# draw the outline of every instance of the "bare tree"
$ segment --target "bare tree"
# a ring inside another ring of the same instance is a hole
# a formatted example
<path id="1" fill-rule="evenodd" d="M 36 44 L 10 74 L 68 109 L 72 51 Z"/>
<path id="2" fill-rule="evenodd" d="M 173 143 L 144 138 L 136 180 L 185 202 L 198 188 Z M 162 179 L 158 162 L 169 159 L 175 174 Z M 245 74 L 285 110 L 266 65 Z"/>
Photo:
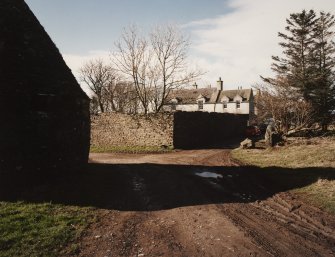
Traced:
<path id="1" fill-rule="evenodd" d="M 113 59 L 114 63 L 120 72 L 121 72 L 127 77 L 131 78 L 133 81 L 134 87 L 137 94 L 139 100 L 143 107 L 144 113 L 148 113 L 149 109 L 150 98 L 149 93 L 151 90 L 148 76 L 150 68 L 151 52 L 149 48 L 148 43 L 146 39 L 140 35 L 138 28 L 135 26 L 131 26 L 124 30 L 120 40 L 116 44 L 117 52 L 113 53 Z"/>
<path id="2" fill-rule="evenodd" d="M 99 112 L 99 105 L 97 99 L 96 95 L 95 97 L 94 95 L 91 99 L 90 104 L 90 114 L 93 115 L 97 115 Z"/>
<path id="3" fill-rule="evenodd" d="M 150 37 L 151 46 L 154 52 L 155 58 L 154 70 L 151 71 L 151 76 L 153 77 L 154 89 L 153 95 L 154 93 L 153 101 L 155 112 L 159 112 L 163 106 L 171 90 L 176 89 L 191 82 L 200 76 L 202 72 L 198 70 L 188 71 L 187 66 L 187 52 L 190 45 L 189 39 L 185 36 L 178 27 L 171 25 L 166 25 L 164 26 L 158 26 L 151 32 Z"/>
<path id="4" fill-rule="evenodd" d="M 80 70 L 80 80 L 86 84 L 95 95 L 101 112 L 105 112 L 108 107 L 109 103 L 109 99 L 106 98 L 106 94 L 110 92 L 115 79 L 115 70 L 111 66 L 104 64 L 103 60 L 99 59 L 91 60 L 85 64 Z"/>
<path id="5" fill-rule="evenodd" d="M 123 113 L 134 114 L 138 113 L 139 100 L 132 82 L 119 81 L 115 86 L 114 91 L 113 101 L 114 103 L 114 111 Z"/>
<path id="6" fill-rule="evenodd" d="M 189 41 L 176 26 L 165 26 L 157 27 L 150 32 L 150 37 L 141 36 L 138 28 L 134 26 L 130 26 L 129 28 L 125 29 L 120 39 L 116 44 L 117 51 L 113 55 L 113 60 L 119 71 L 133 80 L 135 90 L 144 112 L 147 113 L 151 110 L 158 113 L 162 108 L 171 90 L 178 88 L 189 83 L 199 77 L 202 73 L 197 70 L 189 72 L 187 68 L 187 51 L 190 45 Z"/>
<path id="7" fill-rule="evenodd" d="M 275 128 L 278 133 L 285 135 L 301 130 L 309 126 L 313 120 L 313 109 L 310 103 L 305 100 L 297 90 L 291 87 L 287 86 L 287 82 L 284 78 L 278 79 L 276 85 L 258 85 L 254 87 L 259 91 L 256 97 L 257 118 L 259 121 L 263 121 L 271 117 L 275 122 Z"/>

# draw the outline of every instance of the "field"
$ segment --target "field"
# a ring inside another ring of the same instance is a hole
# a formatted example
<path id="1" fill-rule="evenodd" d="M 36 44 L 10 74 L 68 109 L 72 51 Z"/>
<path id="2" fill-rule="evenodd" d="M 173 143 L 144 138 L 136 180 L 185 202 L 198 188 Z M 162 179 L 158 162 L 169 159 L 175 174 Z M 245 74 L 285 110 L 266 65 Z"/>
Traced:
<path id="1" fill-rule="evenodd" d="M 126 148 L 124 153 L 118 149 L 105 153 L 91 153 L 88 167 L 76 174 L 66 174 L 62 177 L 48 180 L 46 184 L 23 190 L 19 187 L 6 196 L 0 187 L 0 257 L 19 256 L 149 256 L 324 256 L 335 255 L 334 183 L 335 179 L 335 138 L 316 138 L 311 139 L 290 139 L 287 145 L 266 150 L 259 142 L 256 149 L 242 150 L 207 149 L 203 150 L 173 150 L 163 154 L 143 153 L 141 149 L 134 151 Z"/>
<path id="2" fill-rule="evenodd" d="M 64 206 L 48 203 L 37 204 L 21 202 L 0 202 L 0 257 L 41 256 L 59 256 L 64 250 L 66 245 L 80 237 L 82 233 L 94 219 L 93 210 L 89 208 L 83 208 Z M 76 244 L 72 244 L 68 251 L 72 253 L 76 253 Z"/>
<path id="3" fill-rule="evenodd" d="M 294 183 L 295 180 L 299 180 L 301 184 L 306 179 L 307 186 L 292 189 L 291 191 L 297 194 L 306 201 L 312 204 L 331 212 L 335 214 L 335 137 L 326 137 L 324 138 L 289 138 L 286 146 L 264 149 L 261 143 L 256 144 L 256 149 L 250 149 L 246 150 L 238 149 L 232 151 L 232 157 L 242 163 L 263 168 L 269 167 L 286 168 L 305 171 L 306 172 L 293 172 L 289 173 L 285 172 L 279 172 L 274 176 L 276 180 L 283 184 Z M 309 184 L 308 181 L 315 181 Z"/>

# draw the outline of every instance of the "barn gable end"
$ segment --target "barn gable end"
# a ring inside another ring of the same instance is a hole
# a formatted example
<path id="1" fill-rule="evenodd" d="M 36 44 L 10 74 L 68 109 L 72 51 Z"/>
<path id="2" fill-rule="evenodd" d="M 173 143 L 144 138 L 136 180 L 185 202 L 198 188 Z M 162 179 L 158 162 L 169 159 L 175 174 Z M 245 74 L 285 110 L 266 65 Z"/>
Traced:
<path id="1" fill-rule="evenodd" d="M 65 63 L 58 49 L 27 5 L 23 0 L 1 0 L 0 5 L 0 113 L 3 121 L 0 127 L 0 165 L 1 171 L 43 170 L 58 169 L 77 167 L 87 163 L 88 158 L 90 134 L 89 99 L 79 86 L 71 71 Z"/>

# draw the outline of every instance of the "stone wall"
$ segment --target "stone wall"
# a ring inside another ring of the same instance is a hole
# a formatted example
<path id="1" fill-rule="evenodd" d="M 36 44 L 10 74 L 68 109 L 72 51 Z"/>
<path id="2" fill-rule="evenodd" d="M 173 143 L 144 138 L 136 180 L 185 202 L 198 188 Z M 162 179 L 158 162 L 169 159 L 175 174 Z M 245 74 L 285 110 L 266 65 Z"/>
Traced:
<path id="1" fill-rule="evenodd" d="M 176 112 L 174 116 L 174 137 L 173 139 L 174 147 L 178 149 L 189 149 L 221 147 L 225 147 L 227 143 L 234 139 L 242 138 L 248 123 L 249 115 L 220 113 L 192 112 Z"/>
<path id="2" fill-rule="evenodd" d="M 91 146 L 104 148 L 106 147 L 157 146 L 173 146 L 178 149 L 188 149 L 222 147 L 233 138 L 242 138 L 248 122 L 249 115 L 241 115 L 214 113 L 196 112 L 174 112 L 176 113 L 152 114 L 147 116 L 143 115 L 130 115 L 117 113 L 103 114 L 91 117 Z"/>
<path id="3" fill-rule="evenodd" d="M 91 146 L 97 147 L 130 146 L 173 146 L 173 114 L 166 113 L 162 114 L 151 114 L 147 116 L 143 115 L 130 115 L 118 113 L 111 113 L 107 114 L 102 114 L 91 117 Z"/>

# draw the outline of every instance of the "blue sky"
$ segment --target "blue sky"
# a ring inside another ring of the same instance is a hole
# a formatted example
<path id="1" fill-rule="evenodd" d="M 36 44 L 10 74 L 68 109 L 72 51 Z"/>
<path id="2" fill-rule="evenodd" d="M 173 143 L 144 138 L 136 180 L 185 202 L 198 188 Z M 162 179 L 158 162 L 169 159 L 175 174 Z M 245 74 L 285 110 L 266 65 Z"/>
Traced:
<path id="1" fill-rule="evenodd" d="M 173 23 L 180 25 L 191 38 L 190 63 L 194 64 L 208 72 L 197 82 L 201 86 L 212 84 L 221 76 L 224 81 L 224 86 L 229 89 L 241 86 L 248 89 L 254 84 L 260 82 L 259 74 L 265 76 L 270 75 L 271 55 L 277 55 L 281 53 L 278 43 L 277 32 L 284 31 L 285 20 L 291 13 L 313 8 L 317 11 L 323 10 L 335 14 L 335 0 L 185 0 L 25 0 L 54 41 L 62 53 L 65 60 L 76 76 L 78 76 L 78 69 L 87 61 L 92 58 L 102 58 L 108 61 L 109 52 L 113 50 L 114 42 L 119 38 L 122 28 L 134 23 L 146 29 L 158 24 Z"/>
<path id="2" fill-rule="evenodd" d="M 108 49 L 119 36 L 123 27 L 135 23 L 142 27 L 148 28 L 154 25 L 168 23 L 184 24 L 195 20 L 199 20 L 217 16 L 229 11 L 227 5 L 227 1 L 219 0 L 211 0 L 210 4 L 205 4 L 204 0 L 181 0 L 177 1 L 157 0 L 52 0 L 25 0 L 55 41 L 61 50 L 67 53 L 82 54 L 93 49 Z"/>

